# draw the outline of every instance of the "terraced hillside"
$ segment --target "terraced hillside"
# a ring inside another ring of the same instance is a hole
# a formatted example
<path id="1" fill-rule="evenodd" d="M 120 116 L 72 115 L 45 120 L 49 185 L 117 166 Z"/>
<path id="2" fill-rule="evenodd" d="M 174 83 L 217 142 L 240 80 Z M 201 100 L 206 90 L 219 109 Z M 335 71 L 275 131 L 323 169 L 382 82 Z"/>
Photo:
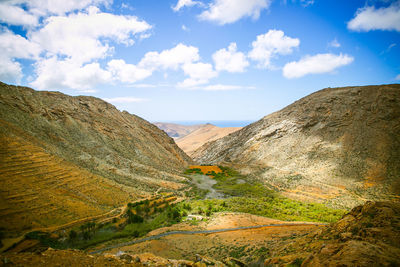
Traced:
<path id="1" fill-rule="evenodd" d="M 0 219 L 0 226 L 6 230 L 8 235 L 16 234 L 21 231 L 64 224 L 76 220 L 105 213 L 127 202 L 135 196 L 129 193 L 129 188 L 123 188 L 99 176 L 93 174 L 56 156 L 50 154 L 32 142 L 33 138 L 26 135 L 19 137 L 15 135 L 4 135 L 4 131 L 0 131 Z M 3 130 L 8 126 L 5 122 L 1 121 L 0 125 Z"/>
<path id="2" fill-rule="evenodd" d="M 184 186 L 181 182 L 186 179 L 180 175 L 183 169 L 191 163 L 191 159 L 174 143 L 173 139 L 153 125 L 142 119 L 127 112 L 120 112 L 113 105 L 93 97 L 72 97 L 56 92 L 39 92 L 28 88 L 12 86 L 0 82 L 0 132 L 1 142 L 0 152 L 1 206 L 0 214 L 1 218 L 0 227 L 5 227 L 9 232 L 61 224 L 81 218 L 104 213 L 138 198 L 149 196 L 159 189 L 176 190 Z"/>
<path id="3" fill-rule="evenodd" d="M 342 207 L 352 207 L 367 200 L 398 199 L 400 194 L 400 84 L 373 86 L 334 88 L 323 89 L 301 99 L 281 110 L 269 115 L 250 125 L 225 137 L 206 144 L 193 153 L 192 158 L 203 164 L 223 164 L 237 168 L 242 172 L 262 178 L 265 184 L 293 198 L 323 202 Z"/>

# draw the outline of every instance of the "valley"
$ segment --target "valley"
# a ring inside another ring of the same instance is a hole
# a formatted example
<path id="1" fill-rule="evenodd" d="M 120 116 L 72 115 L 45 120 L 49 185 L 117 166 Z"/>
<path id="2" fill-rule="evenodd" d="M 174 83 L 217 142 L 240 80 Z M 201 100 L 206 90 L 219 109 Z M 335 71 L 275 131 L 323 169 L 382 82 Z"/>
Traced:
<path id="1" fill-rule="evenodd" d="M 361 114 L 354 114 L 339 126 L 333 123 L 339 120 L 329 105 L 321 112 L 314 102 L 329 103 L 329 99 L 352 96 L 349 101 L 359 101 L 362 89 L 371 94 L 370 88 L 339 88 L 335 91 L 325 89 L 301 100 L 244 128 L 225 129 L 210 125 L 196 126 L 185 136 L 175 140 L 152 124 L 96 98 L 78 96 L 72 97 L 56 92 L 38 92 L 31 89 L 0 84 L 0 123 L 1 243 L 1 259 L 25 266 L 21 259 L 43 260 L 49 265 L 57 265 L 61 257 L 76 257 L 84 261 L 136 266 L 148 265 L 157 266 L 185 264 L 189 266 L 219 265 L 223 266 L 272 265 L 310 266 L 334 262 L 345 262 L 350 258 L 363 266 L 377 259 L 387 264 L 398 263 L 397 254 L 400 250 L 396 237 L 400 237 L 398 222 L 397 163 L 397 134 L 399 108 L 396 96 L 400 90 L 394 85 L 379 87 L 380 93 L 394 97 L 382 100 L 375 108 L 387 111 L 370 121 L 378 127 L 361 133 L 355 120 Z M 362 147 L 371 151 L 369 141 L 348 142 L 351 133 L 351 140 L 366 137 L 381 141 L 381 150 L 374 159 L 358 156 Z M 361 178 L 353 173 L 343 176 L 350 166 L 360 171 Z M 179 140 L 187 140 L 192 152 L 183 147 Z M 194 148 L 193 140 L 201 141 L 202 146 Z M 370 257 L 360 257 L 368 250 Z M 389 238 L 378 241 L 381 234 Z M 341 172 L 332 171 L 340 165 Z M 387 132 L 382 132 L 378 126 L 382 126 Z M 387 171 L 378 171 L 379 165 Z M 339 250 L 344 260 L 337 256 Z"/>

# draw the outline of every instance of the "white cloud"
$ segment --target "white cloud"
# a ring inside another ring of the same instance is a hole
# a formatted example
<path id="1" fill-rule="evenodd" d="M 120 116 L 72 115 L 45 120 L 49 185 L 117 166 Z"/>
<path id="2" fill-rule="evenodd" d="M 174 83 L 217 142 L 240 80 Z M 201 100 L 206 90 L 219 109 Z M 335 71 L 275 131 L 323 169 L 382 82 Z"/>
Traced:
<path id="1" fill-rule="evenodd" d="M 236 90 L 251 89 L 255 89 L 255 87 L 249 86 L 243 86 L 231 85 L 217 84 L 213 84 L 215 85 L 210 85 L 203 87 L 203 90 L 210 91 L 225 91 Z"/>
<path id="2" fill-rule="evenodd" d="M 246 58 L 245 54 L 241 52 L 237 52 L 237 47 L 236 43 L 231 43 L 228 48 L 228 50 L 224 48 L 219 50 L 214 53 L 212 57 L 215 63 L 215 67 L 217 71 L 240 72 L 244 72 L 245 68 L 249 66 L 249 63 Z"/>
<path id="3" fill-rule="evenodd" d="M 388 7 L 376 8 L 373 6 L 364 7 L 357 10 L 355 16 L 347 25 L 348 29 L 355 31 L 360 31 L 383 30 L 391 30 L 400 31 L 400 1 L 396 1 L 389 6 Z"/>
<path id="4" fill-rule="evenodd" d="M 149 70 L 138 67 L 136 65 L 130 64 L 126 64 L 125 61 L 120 59 L 121 60 L 112 60 L 107 64 L 108 68 L 108 69 L 111 73 L 114 79 L 118 80 L 125 83 L 133 83 L 137 81 L 142 80 L 150 76 L 151 76 L 152 72 Z"/>
<path id="5" fill-rule="evenodd" d="M 52 14 L 63 15 L 71 11 L 77 10 L 81 10 L 89 6 L 94 5 L 98 5 L 102 4 L 106 5 L 106 6 L 112 2 L 112 0 L 67 0 L 69 1 L 61 0 L 53 0 L 49 1 L 37 0 L 26 0 L 20 2 L 26 3 L 30 8 L 31 12 L 36 13 L 41 15 Z"/>
<path id="6" fill-rule="evenodd" d="M 94 59 L 103 58 L 112 52 L 113 48 L 103 41 L 105 37 L 114 41 L 128 45 L 133 44 L 132 36 L 145 32 L 152 27 L 144 21 L 140 21 L 136 17 L 115 15 L 107 13 L 102 13 L 95 7 L 90 7 L 87 13 L 83 12 L 66 16 L 54 16 L 46 19 L 44 27 L 37 31 L 29 34 L 30 39 L 37 43 L 51 55 L 57 55 L 66 56 L 80 63 L 88 62 Z"/>
<path id="7" fill-rule="evenodd" d="M 69 12 L 86 8 L 92 5 L 103 5 L 107 6 L 113 1 L 111 0 L 58 0 L 45 1 L 41 0 L 7 0 L 0 3 L 0 20 L 8 24 L 13 25 L 34 26 L 38 26 L 40 17 L 46 17 L 53 14 L 60 15 L 64 15 Z"/>
<path id="8" fill-rule="evenodd" d="M 273 57 L 277 55 L 286 55 L 292 53 L 294 48 L 299 46 L 300 40 L 296 38 L 292 38 L 284 35 L 284 32 L 279 30 L 269 30 L 266 34 L 258 35 L 256 41 L 252 41 L 252 50 L 248 54 L 249 58 L 259 63 L 259 67 L 265 68 L 270 67 L 270 62 Z"/>
<path id="9" fill-rule="evenodd" d="M 341 47 L 341 45 L 337 40 L 336 38 L 327 44 L 329 45 L 327 46 L 337 48 Z"/>
<path id="10" fill-rule="evenodd" d="M 304 76 L 308 74 L 313 74 L 328 73 L 333 71 L 337 68 L 346 65 L 350 64 L 354 59 L 353 57 L 346 55 L 322 54 L 318 54 L 313 56 L 306 56 L 296 62 L 291 62 L 286 64 L 283 69 L 283 75 L 287 78 L 291 79 L 294 78 L 298 78 Z"/>
<path id="11" fill-rule="evenodd" d="M 114 103 L 134 103 L 147 101 L 147 99 L 131 97 L 116 97 L 112 98 L 101 98 L 107 102 Z"/>
<path id="12" fill-rule="evenodd" d="M 20 64 L 14 60 L 3 54 L 4 55 L 0 55 L 0 80 L 4 82 L 14 82 L 19 83 L 22 78 L 22 70 Z"/>
<path id="13" fill-rule="evenodd" d="M 247 1 L 239 0 L 214 0 L 210 5 L 208 9 L 203 12 L 198 16 L 200 20 L 212 21 L 222 25 L 235 22 L 245 17 L 251 17 L 254 19 L 258 19 L 260 12 L 264 9 L 266 9 L 270 6 L 271 0 L 245 0 Z"/>
<path id="14" fill-rule="evenodd" d="M 177 4 L 171 8 L 175 12 L 179 11 L 181 8 L 186 7 L 190 7 L 196 5 L 203 6 L 203 3 L 198 1 L 188 0 L 178 0 Z"/>
<path id="15" fill-rule="evenodd" d="M 35 88 L 44 90 L 47 89 L 53 89 L 70 88 L 80 90 L 86 90 L 94 88 L 96 85 L 112 81 L 111 74 L 107 71 L 102 69 L 98 63 L 93 63 L 82 65 L 68 59 L 64 60 L 58 60 L 55 56 L 50 58 L 41 60 L 36 63 L 35 71 L 38 77 L 31 83 Z"/>
<path id="16" fill-rule="evenodd" d="M 0 49 L 4 56 L 11 58 L 18 58 L 33 59 L 38 58 L 42 50 L 39 45 L 30 41 L 19 35 L 13 33 L 7 30 L 0 33 Z"/>
<path id="17" fill-rule="evenodd" d="M 177 85 L 179 86 L 177 87 L 192 87 L 203 84 L 208 83 L 208 81 L 212 78 L 216 77 L 218 74 L 215 70 L 214 72 L 212 65 L 207 63 L 190 63 L 183 65 L 182 69 L 183 69 L 184 73 L 190 77 Z"/>
<path id="18" fill-rule="evenodd" d="M 160 53 L 154 51 L 146 53 L 138 65 L 139 67 L 151 70 L 155 70 L 159 68 L 166 69 L 174 69 L 174 70 L 178 69 L 181 65 L 200 60 L 199 52 L 198 48 L 193 46 L 187 46 L 181 43 L 173 48 L 168 50 L 164 50 Z"/>
<path id="19" fill-rule="evenodd" d="M 23 76 L 22 71 L 21 64 L 14 60 L 17 58 L 22 59 L 38 59 L 41 49 L 37 44 L 33 43 L 21 36 L 13 33 L 7 30 L 3 30 L 3 32 L 0 32 L 0 51 L 2 52 L 0 56 L 0 80 L 11 82 L 15 82 L 19 83 Z"/>
<path id="20" fill-rule="evenodd" d="M 398 74 L 395 78 L 395 80 L 400 80 L 400 74 Z"/>
<path id="21" fill-rule="evenodd" d="M 30 26 L 37 25 L 38 23 L 38 17 L 34 15 L 29 13 L 20 7 L 18 6 L 11 5 L 10 3 L 4 2 L 0 4 L 0 21 L 4 22 L 11 25 L 19 25 Z"/>

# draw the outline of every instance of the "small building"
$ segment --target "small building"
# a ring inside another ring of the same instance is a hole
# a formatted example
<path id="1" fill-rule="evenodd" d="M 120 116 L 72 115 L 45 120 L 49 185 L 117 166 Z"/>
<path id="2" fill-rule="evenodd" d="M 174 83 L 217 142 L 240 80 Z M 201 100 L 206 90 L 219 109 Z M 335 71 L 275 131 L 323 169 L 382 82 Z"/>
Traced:
<path id="1" fill-rule="evenodd" d="M 192 220 L 201 221 L 203 220 L 203 216 L 199 215 L 195 215 L 189 214 L 191 215 L 188 215 L 186 220 L 189 221 L 194 221 Z"/>

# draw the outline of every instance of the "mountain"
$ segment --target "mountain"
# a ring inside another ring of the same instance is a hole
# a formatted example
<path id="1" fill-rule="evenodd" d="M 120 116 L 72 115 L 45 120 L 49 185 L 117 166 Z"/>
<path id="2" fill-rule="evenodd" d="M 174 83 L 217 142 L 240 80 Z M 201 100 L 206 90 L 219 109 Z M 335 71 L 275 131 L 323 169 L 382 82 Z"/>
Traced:
<path id="1" fill-rule="evenodd" d="M 192 161 L 175 143 L 168 135 L 150 123 L 127 112 L 120 112 L 112 105 L 98 98 L 85 96 L 72 97 L 58 92 L 36 91 L 30 88 L 14 86 L 0 83 L 0 181 L 1 185 L 0 202 L 0 225 L 9 233 L 58 225 L 92 216 L 101 215 L 136 199 L 148 196 L 159 189 L 175 191 L 183 187 L 185 178 L 181 176 L 182 172 Z"/>
<path id="2" fill-rule="evenodd" d="M 271 114 L 252 124 L 223 138 L 207 143 L 193 153 L 192 157 L 201 164 L 220 164 L 232 166 L 261 179 L 267 185 L 292 198 L 324 202 L 334 206 L 351 207 L 366 200 L 393 199 L 399 198 L 400 190 L 400 84 L 323 89 L 299 100 L 279 111 Z"/>
<path id="3" fill-rule="evenodd" d="M 225 127 L 223 128 L 215 126 L 211 124 L 206 124 L 185 136 L 181 137 L 176 140 L 177 145 L 187 154 L 190 156 L 196 149 L 200 147 L 207 142 L 215 140 L 223 137 L 242 128 L 240 127 Z"/>
<path id="4" fill-rule="evenodd" d="M 155 125 L 159 128 L 164 131 L 171 137 L 175 139 L 181 138 L 198 129 L 203 126 L 204 126 L 204 124 L 192 125 L 184 125 L 172 123 L 156 122 L 153 124 Z"/>

